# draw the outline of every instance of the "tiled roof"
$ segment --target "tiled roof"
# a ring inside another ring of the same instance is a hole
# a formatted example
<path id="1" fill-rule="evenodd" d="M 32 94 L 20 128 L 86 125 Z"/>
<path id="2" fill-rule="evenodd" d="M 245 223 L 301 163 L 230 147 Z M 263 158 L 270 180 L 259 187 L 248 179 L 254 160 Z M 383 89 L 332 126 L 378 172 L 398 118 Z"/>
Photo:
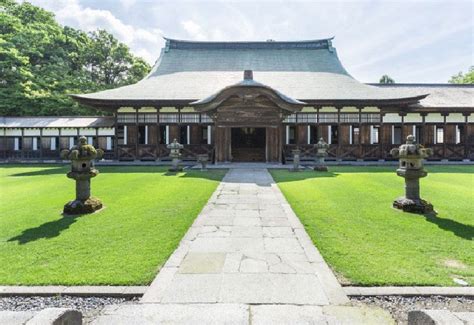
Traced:
<path id="1" fill-rule="evenodd" d="M 167 44 L 149 75 L 136 84 L 90 94 L 73 96 L 86 104 L 88 100 L 98 102 L 117 101 L 158 101 L 162 100 L 193 101 L 206 98 L 226 87 L 241 82 L 243 70 L 253 70 L 254 80 L 274 89 L 292 98 L 304 101 L 313 100 L 393 100 L 426 95 L 426 93 L 403 89 L 385 89 L 361 83 L 350 76 L 339 61 L 336 51 L 331 44 L 331 39 L 310 41 L 284 42 L 192 42 L 173 40 L 167 40 Z"/>
<path id="2" fill-rule="evenodd" d="M 42 116 L 40 117 L 0 117 L 0 128 L 14 128 L 18 127 L 27 128 L 69 128 L 110 127 L 114 126 L 114 117 L 52 117 Z"/>
<path id="3" fill-rule="evenodd" d="M 445 107 L 455 107 L 460 108 L 467 107 L 474 108 L 474 85 L 462 84 L 370 84 L 383 89 L 395 90 L 393 91 L 402 90 L 413 91 L 430 94 L 428 96 L 420 101 L 420 105 L 424 107 L 442 108 Z"/>

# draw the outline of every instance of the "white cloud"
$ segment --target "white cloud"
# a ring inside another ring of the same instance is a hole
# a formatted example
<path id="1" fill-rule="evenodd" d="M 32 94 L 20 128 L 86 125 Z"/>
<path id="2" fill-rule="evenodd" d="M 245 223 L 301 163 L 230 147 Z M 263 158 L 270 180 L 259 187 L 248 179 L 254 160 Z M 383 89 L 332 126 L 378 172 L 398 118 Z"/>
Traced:
<path id="1" fill-rule="evenodd" d="M 192 39 L 197 40 L 204 40 L 208 38 L 203 32 L 201 26 L 192 20 L 185 20 L 187 21 L 182 21 L 181 24 L 184 29 Z"/>
<path id="2" fill-rule="evenodd" d="M 62 24 L 66 25 L 86 31 L 92 31 L 98 29 L 104 29 L 111 33 L 121 41 L 129 46 L 134 54 L 139 55 L 151 64 L 155 61 L 164 42 L 162 38 L 162 30 L 155 28 L 145 29 L 126 24 L 115 16 L 109 10 L 95 9 L 83 6 L 76 0 L 33 0 L 32 2 L 54 12 L 58 21 Z M 121 1 L 128 5 L 132 5 L 133 1 L 127 0 Z"/>

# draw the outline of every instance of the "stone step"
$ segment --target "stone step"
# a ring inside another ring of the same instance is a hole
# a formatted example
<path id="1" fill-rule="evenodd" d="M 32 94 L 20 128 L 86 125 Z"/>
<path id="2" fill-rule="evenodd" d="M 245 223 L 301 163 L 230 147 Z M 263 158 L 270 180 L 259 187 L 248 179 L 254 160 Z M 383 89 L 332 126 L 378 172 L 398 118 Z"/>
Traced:
<path id="1" fill-rule="evenodd" d="M 112 324 L 117 325 L 144 324 L 171 324 L 175 325 L 186 324 L 240 324 L 245 325 L 250 324 L 254 325 L 275 324 L 287 325 L 300 324 L 362 325 L 374 325 L 395 324 L 389 313 L 377 307 L 328 306 L 274 305 L 221 304 L 126 304 L 128 305 L 110 306 L 106 307 L 98 317 L 91 321 L 92 325 L 101 325 Z"/>

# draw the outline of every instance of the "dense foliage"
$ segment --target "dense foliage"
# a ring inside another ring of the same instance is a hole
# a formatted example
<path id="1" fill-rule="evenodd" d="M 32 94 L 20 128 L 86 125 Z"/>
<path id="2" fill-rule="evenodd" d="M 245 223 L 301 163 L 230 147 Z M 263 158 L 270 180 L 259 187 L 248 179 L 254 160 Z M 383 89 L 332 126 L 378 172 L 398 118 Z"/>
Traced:
<path id="1" fill-rule="evenodd" d="M 469 70 L 469 71 L 464 74 L 461 72 L 451 77 L 451 78 L 449 81 L 449 83 L 460 84 L 474 84 L 474 66 L 471 66 Z"/>
<path id="2" fill-rule="evenodd" d="M 380 78 L 379 83 L 386 84 L 392 84 L 396 82 L 391 78 L 391 77 L 387 75 L 384 75 Z"/>
<path id="3" fill-rule="evenodd" d="M 92 109 L 82 106 L 70 98 L 67 94 L 92 92 L 124 85 L 136 82 L 145 76 L 151 67 L 143 60 L 131 54 L 127 46 L 119 42 L 115 37 L 104 30 L 98 30 L 89 34 L 67 26 L 61 26 L 56 22 L 53 14 L 27 2 L 17 3 L 12 0 L 0 0 L 0 115 L 80 115 L 103 114 Z"/>

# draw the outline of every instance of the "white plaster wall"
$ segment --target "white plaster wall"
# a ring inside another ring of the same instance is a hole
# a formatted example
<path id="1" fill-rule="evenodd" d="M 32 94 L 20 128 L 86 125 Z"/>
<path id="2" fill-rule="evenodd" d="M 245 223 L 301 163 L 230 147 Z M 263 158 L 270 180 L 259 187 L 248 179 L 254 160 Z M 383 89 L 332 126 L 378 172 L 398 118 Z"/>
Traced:
<path id="1" fill-rule="evenodd" d="M 377 107 L 364 107 L 362 110 L 363 113 L 374 112 L 380 112 L 380 109 Z"/>
<path id="2" fill-rule="evenodd" d="M 461 114 L 463 113 L 450 113 L 446 118 L 446 122 L 449 123 L 464 123 L 465 119 L 465 117 Z"/>
<path id="3" fill-rule="evenodd" d="M 401 123 L 402 119 L 403 118 L 396 113 L 388 113 L 383 116 L 383 123 Z"/>
<path id="4" fill-rule="evenodd" d="M 470 116 L 468 116 L 468 122 L 470 123 L 474 123 L 474 114 L 470 114 Z"/>
<path id="5" fill-rule="evenodd" d="M 404 118 L 404 122 L 407 123 L 422 123 L 423 119 L 421 115 L 417 113 L 408 113 Z"/>
<path id="6" fill-rule="evenodd" d="M 357 108 L 353 107 L 344 107 L 341 109 L 341 113 L 352 113 L 359 112 L 359 110 Z"/>
<path id="7" fill-rule="evenodd" d="M 319 111 L 319 112 L 324 113 L 337 113 L 337 109 L 334 107 L 322 107 Z"/>
<path id="8" fill-rule="evenodd" d="M 425 122 L 428 123 L 443 123 L 444 121 L 444 117 L 440 114 L 442 113 L 429 113 L 425 118 Z"/>
<path id="9" fill-rule="evenodd" d="M 21 136 L 21 129 L 6 129 L 5 135 L 8 136 Z"/>
<path id="10" fill-rule="evenodd" d="M 157 109 L 153 107 L 143 107 L 139 109 L 139 113 L 151 113 L 155 112 L 156 114 L 157 110 Z"/>
<path id="11" fill-rule="evenodd" d="M 46 136 L 59 136 L 59 129 L 51 128 L 46 128 L 44 129 L 43 130 L 43 135 Z"/>
<path id="12" fill-rule="evenodd" d="M 115 135 L 115 131 L 114 128 L 99 128 L 98 133 L 99 136 L 113 136 Z"/>
<path id="13" fill-rule="evenodd" d="M 126 113 L 135 112 L 135 109 L 130 107 L 122 107 L 118 109 L 117 112 L 122 113 Z"/>
<path id="14" fill-rule="evenodd" d="M 83 128 L 79 129 L 79 135 L 82 136 L 95 136 L 96 134 L 96 130 L 93 128 Z"/>
<path id="15" fill-rule="evenodd" d="M 24 129 L 24 135 L 27 136 L 40 136 L 40 129 Z"/>
<path id="16" fill-rule="evenodd" d="M 77 129 L 71 128 L 64 128 L 66 129 L 61 129 L 61 135 L 64 136 L 77 136 Z"/>

